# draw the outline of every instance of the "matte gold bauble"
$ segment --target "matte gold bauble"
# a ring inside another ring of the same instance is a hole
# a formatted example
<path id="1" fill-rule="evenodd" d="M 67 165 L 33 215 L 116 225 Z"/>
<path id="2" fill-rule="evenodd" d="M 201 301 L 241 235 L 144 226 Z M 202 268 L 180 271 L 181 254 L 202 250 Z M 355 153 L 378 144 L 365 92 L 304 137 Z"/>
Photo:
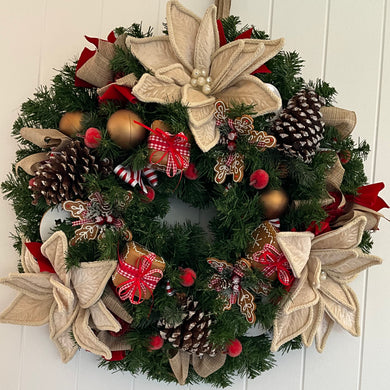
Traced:
<path id="1" fill-rule="evenodd" d="M 287 208 L 288 204 L 288 197 L 286 193 L 282 190 L 272 190 L 264 192 L 260 196 L 260 201 L 264 209 L 264 216 L 268 219 L 272 219 L 280 217 L 284 213 Z"/>
<path id="2" fill-rule="evenodd" d="M 146 129 L 140 125 L 135 123 L 135 121 L 142 123 L 141 119 L 138 115 L 133 112 L 129 110 L 120 110 L 112 114 L 108 120 L 107 125 L 107 130 L 112 140 L 119 146 L 123 149 L 126 150 L 132 149 L 142 142 L 146 136 Z"/>
<path id="3" fill-rule="evenodd" d="M 59 124 L 59 131 L 69 136 L 79 133 L 82 131 L 82 121 L 83 113 L 79 111 L 75 111 L 77 112 L 66 112 L 62 117 Z"/>

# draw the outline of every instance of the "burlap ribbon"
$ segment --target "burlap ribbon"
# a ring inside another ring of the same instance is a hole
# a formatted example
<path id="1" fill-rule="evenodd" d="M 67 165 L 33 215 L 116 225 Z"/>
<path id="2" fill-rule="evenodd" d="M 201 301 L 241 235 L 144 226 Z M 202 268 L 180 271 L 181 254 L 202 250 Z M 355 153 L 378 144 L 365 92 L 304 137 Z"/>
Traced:
<path id="1" fill-rule="evenodd" d="M 172 370 L 177 380 L 180 385 L 184 385 L 186 381 L 188 374 L 189 367 L 190 363 L 191 363 L 196 373 L 203 378 L 205 378 L 215 372 L 223 366 L 226 360 L 226 354 L 219 352 L 214 358 L 208 355 L 204 355 L 200 357 L 195 354 L 191 354 L 185 351 L 179 350 L 169 359 Z"/>
<path id="2" fill-rule="evenodd" d="M 72 139 L 56 129 L 45 129 L 29 128 L 25 127 L 20 130 L 20 135 L 25 139 L 42 148 L 54 148 L 55 151 L 61 151 Z M 16 164 L 16 173 L 20 166 L 24 171 L 30 175 L 35 175 L 40 163 L 48 158 L 48 152 L 41 152 L 29 156 L 23 159 Z"/>
<path id="3" fill-rule="evenodd" d="M 215 4 L 217 8 L 217 19 L 227 18 L 230 14 L 231 0 L 215 0 Z"/>
<path id="4" fill-rule="evenodd" d="M 355 127 L 356 123 L 356 116 L 355 112 L 335 107 L 322 107 L 320 111 L 322 115 L 322 119 L 325 125 L 335 127 L 340 135 L 343 140 L 350 135 Z M 326 189 L 330 192 L 337 192 L 341 193 L 340 187 L 342 183 L 345 170 L 342 165 L 338 156 L 336 156 L 336 160 L 334 166 L 328 171 L 326 179 Z M 333 203 L 334 198 L 328 194 L 327 198 L 323 200 L 323 206 Z M 345 204 L 345 199 L 342 193 L 342 199 L 340 205 L 342 208 Z"/>

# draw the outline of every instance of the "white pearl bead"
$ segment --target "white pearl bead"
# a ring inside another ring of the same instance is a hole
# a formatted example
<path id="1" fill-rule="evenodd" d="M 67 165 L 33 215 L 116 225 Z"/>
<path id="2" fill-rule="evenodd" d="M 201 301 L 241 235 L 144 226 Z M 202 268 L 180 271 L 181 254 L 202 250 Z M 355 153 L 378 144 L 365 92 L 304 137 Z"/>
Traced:
<path id="1" fill-rule="evenodd" d="M 204 77 L 200 76 L 201 77 L 198 77 L 197 81 L 197 85 L 202 86 L 204 86 L 206 83 L 206 79 Z"/>
<path id="2" fill-rule="evenodd" d="M 202 69 L 201 72 L 201 76 L 206 77 L 207 75 L 207 71 L 204 69 Z"/>
<path id="3" fill-rule="evenodd" d="M 211 85 L 212 79 L 209 75 L 206 79 L 206 81 L 209 85 L 210 83 Z"/>
<path id="4" fill-rule="evenodd" d="M 202 92 L 206 95 L 210 94 L 211 90 L 211 86 L 209 84 L 205 84 L 202 88 Z"/>
<path id="5" fill-rule="evenodd" d="M 327 275 L 325 271 L 321 271 L 320 278 L 320 280 L 326 280 L 327 279 Z"/>
<path id="6" fill-rule="evenodd" d="M 194 68 L 192 72 L 192 77 L 194 78 L 198 78 L 200 76 L 201 72 L 199 69 L 195 68 Z"/>
<path id="7" fill-rule="evenodd" d="M 197 82 L 197 78 L 191 78 L 191 81 L 190 82 L 193 87 L 196 87 L 198 85 Z"/>

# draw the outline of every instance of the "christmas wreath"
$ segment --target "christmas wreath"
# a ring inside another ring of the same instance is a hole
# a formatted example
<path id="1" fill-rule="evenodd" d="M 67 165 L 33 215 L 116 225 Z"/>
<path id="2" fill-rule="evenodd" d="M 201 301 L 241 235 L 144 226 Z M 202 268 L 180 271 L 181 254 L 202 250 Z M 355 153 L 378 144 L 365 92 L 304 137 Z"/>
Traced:
<path id="1" fill-rule="evenodd" d="M 50 337 L 67 363 L 80 347 L 102 357 L 100 362 L 109 369 L 145 373 L 152 379 L 184 383 L 204 382 L 226 387 L 236 373 L 254 377 L 274 366 L 273 352 L 279 349 L 286 351 L 314 343 L 321 352 L 335 322 L 356 337 L 359 333 L 359 303 L 348 283 L 360 272 L 382 261 L 369 253 L 372 243 L 370 232 L 377 229 L 381 208 L 388 206 L 378 195 L 384 183 L 368 185 L 362 164 L 370 149 L 364 141 L 356 145 L 350 135 L 357 121 L 353 112 L 332 106 L 336 90 L 322 80 L 307 83 L 299 76 L 303 63 L 296 52 L 282 52 L 283 39 L 270 40 L 264 32 L 241 25 L 238 17 L 217 18 L 215 5 L 210 7 L 201 20 L 174 0 L 167 3 L 167 20 L 164 36 L 152 36 L 151 28 L 144 33 L 139 23 L 112 31 L 106 40 L 86 37 L 96 50 L 85 49 L 76 63 L 64 66 L 49 88 L 43 86 L 23 106 L 12 132 L 21 144 L 11 173 L 1 188 L 12 203 L 17 217 L 15 245 L 21 256 L 18 272 L 0 280 L 20 293 L 0 317 L 0 322 L 27 325 L 49 324 Z M 211 214 L 207 230 L 192 222 L 169 224 L 164 219 L 173 197 Z"/>

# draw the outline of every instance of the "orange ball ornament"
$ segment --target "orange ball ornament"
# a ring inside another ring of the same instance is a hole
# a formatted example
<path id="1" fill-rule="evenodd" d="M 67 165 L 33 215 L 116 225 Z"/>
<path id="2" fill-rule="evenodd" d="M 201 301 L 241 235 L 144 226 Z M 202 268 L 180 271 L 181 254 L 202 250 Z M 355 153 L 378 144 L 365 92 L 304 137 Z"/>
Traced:
<path id="1" fill-rule="evenodd" d="M 82 123 L 83 113 L 79 111 L 74 111 L 76 112 L 66 112 L 62 117 L 59 123 L 59 131 L 69 136 L 71 136 L 81 132 L 83 128 Z"/>
<path id="2" fill-rule="evenodd" d="M 288 197 L 284 190 L 270 190 L 261 194 L 259 199 L 264 209 L 264 216 L 268 219 L 272 219 L 280 217 L 286 210 L 288 205 Z"/>
<path id="3" fill-rule="evenodd" d="M 147 130 L 143 127 L 136 123 L 135 122 L 143 123 L 140 117 L 132 111 L 122 109 L 124 110 L 119 110 L 112 114 L 108 120 L 107 125 L 107 130 L 109 134 L 111 139 L 120 147 L 125 150 L 129 150 L 132 149 L 138 145 L 145 139 Z"/>

